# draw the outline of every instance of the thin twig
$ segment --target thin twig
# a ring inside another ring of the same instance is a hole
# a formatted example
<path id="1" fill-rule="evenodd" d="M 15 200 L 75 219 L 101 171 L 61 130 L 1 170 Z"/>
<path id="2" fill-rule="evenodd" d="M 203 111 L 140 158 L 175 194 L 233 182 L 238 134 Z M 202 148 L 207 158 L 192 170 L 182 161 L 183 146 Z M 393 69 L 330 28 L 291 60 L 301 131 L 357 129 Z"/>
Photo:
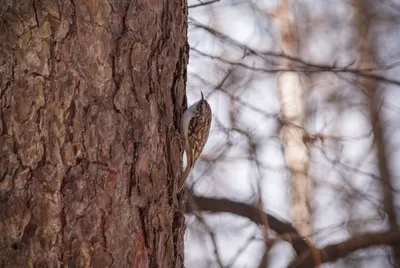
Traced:
<path id="1" fill-rule="evenodd" d="M 199 4 L 189 5 L 188 8 L 194 8 L 204 6 L 209 5 L 216 2 L 218 2 L 221 0 L 211 0 L 213 1 L 204 2 L 198 1 L 200 2 Z"/>

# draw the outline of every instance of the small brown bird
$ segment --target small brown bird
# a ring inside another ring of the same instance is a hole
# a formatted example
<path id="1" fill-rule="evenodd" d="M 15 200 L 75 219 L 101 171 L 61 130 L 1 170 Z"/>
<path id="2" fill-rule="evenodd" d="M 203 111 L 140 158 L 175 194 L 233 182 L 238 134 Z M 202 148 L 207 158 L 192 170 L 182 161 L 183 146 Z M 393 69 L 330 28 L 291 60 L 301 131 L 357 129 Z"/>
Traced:
<path id="1" fill-rule="evenodd" d="M 184 141 L 184 148 L 186 152 L 187 158 L 187 165 L 183 175 L 182 179 L 179 184 L 179 190 L 181 190 L 189 174 L 195 163 L 202 151 L 208 139 L 211 123 L 212 117 L 212 113 L 211 108 L 209 104 L 204 98 L 204 96 L 201 91 L 201 99 L 189 107 L 184 113 L 182 117 L 181 124 L 181 134 Z"/>

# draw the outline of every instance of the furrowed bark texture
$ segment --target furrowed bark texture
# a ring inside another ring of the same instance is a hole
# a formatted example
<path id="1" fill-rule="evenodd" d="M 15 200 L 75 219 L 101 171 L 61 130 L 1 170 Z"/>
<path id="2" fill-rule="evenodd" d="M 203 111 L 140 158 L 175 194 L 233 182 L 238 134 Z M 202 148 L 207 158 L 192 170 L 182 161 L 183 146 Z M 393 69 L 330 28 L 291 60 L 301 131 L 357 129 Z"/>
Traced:
<path id="1" fill-rule="evenodd" d="M 178 133 L 181 110 L 186 104 L 185 94 L 186 68 L 188 58 L 187 37 L 187 2 L 179 0 L 71 1 L 4 1 L 0 6 L 0 185 L 0 267 L 182 267 L 184 222 L 182 205 L 173 192 L 181 172 L 181 152 Z"/>

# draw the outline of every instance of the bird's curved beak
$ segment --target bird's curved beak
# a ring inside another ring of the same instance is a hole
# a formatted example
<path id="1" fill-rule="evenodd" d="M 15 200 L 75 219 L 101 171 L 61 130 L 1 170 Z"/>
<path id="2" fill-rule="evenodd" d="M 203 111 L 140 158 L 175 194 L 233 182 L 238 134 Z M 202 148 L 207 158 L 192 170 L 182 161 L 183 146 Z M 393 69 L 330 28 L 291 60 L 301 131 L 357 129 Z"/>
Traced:
<path id="1" fill-rule="evenodd" d="M 202 91 L 199 92 L 201 92 L 201 96 L 202 98 L 200 99 L 204 100 L 204 96 Z"/>

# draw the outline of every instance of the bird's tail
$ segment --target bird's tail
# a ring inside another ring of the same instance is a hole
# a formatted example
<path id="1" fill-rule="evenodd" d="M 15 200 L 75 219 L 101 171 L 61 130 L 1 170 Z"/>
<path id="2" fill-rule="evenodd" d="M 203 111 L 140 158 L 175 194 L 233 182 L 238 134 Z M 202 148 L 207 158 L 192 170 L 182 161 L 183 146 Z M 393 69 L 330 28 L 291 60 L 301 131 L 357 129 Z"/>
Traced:
<path id="1" fill-rule="evenodd" d="M 194 163 L 193 162 L 193 157 L 191 152 L 190 147 L 187 143 L 185 147 L 186 148 L 187 162 L 186 168 L 185 169 L 183 173 L 180 181 L 179 182 L 178 189 L 178 193 L 182 189 L 185 183 L 186 179 L 187 179 L 192 168 Z"/>

